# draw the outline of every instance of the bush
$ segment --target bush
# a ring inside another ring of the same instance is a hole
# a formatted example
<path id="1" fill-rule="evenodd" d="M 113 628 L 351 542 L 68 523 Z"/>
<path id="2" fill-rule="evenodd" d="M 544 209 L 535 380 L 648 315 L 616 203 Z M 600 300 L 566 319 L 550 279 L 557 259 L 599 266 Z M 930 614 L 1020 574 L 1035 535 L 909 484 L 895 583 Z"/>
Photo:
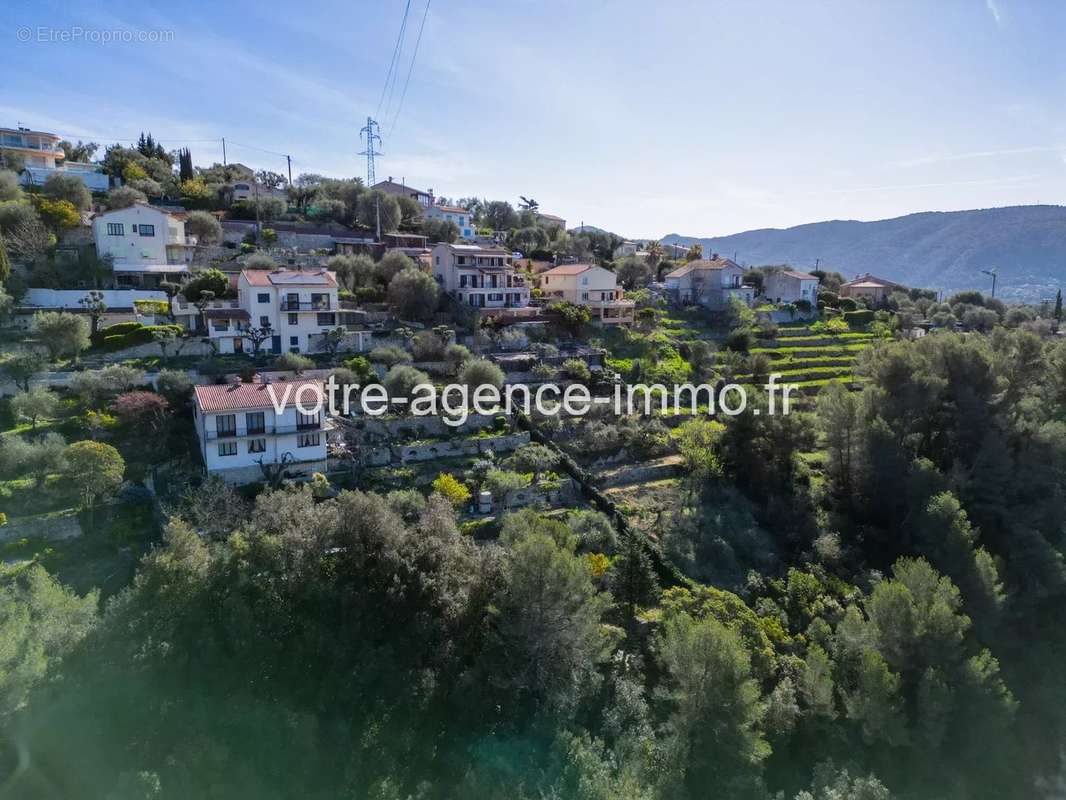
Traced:
<path id="1" fill-rule="evenodd" d="M 432 490 L 443 497 L 454 507 L 458 508 L 469 502 L 471 498 L 471 492 L 464 484 L 448 473 L 441 473 L 432 483 Z"/>
<path id="2" fill-rule="evenodd" d="M 413 339 L 411 346 L 413 356 L 415 361 L 439 361 L 443 359 L 445 351 L 445 343 L 434 331 L 421 331 Z"/>
<path id="3" fill-rule="evenodd" d="M 370 362 L 383 364 L 388 367 L 411 361 L 412 357 L 407 351 L 400 347 L 394 346 L 380 346 L 372 349 L 368 356 Z"/>
<path id="4" fill-rule="evenodd" d="M 575 381 L 579 383 L 586 384 L 591 380 L 591 371 L 586 363 L 580 359 L 573 358 L 565 360 L 562 365 L 562 370 L 564 375 L 567 379 Z"/>
<path id="5" fill-rule="evenodd" d="M 838 307 L 844 312 L 857 310 L 859 306 L 857 301 L 855 299 L 848 297 L 839 298 Z"/>
<path id="6" fill-rule="evenodd" d="M 850 327 L 844 319 L 835 317 L 826 323 L 826 330 L 829 334 L 834 335 L 845 333 L 849 331 Z"/>
<path id="7" fill-rule="evenodd" d="M 476 359 L 466 362 L 460 370 L 458 378 L 459 382 L 473 390 L 482 385 L 492 385 L 498 388 L 503 385 L 505 378 L 503 370 L 497 365 L 485 359 Z"/>
<path id="8" fill-rule="evenodd" d="M 427 319 L 436 312 L 440 295 L 440 287 L 432 276 L 415 269 L 407 269 L 394 276 L 388 285 L 387 296 L 389 304 L 400 317 L 406 319 Z"/>
<path id="9" fill-rule="evenodd" d="M 420 385 L 433 383 L 426 373 L 405 364 L 397 364 L 388 371 L 382 382 L 386 389 L 390 398 L 404 397 L 410 400 L 413 390 Z"/>
<path id="10" fill-rule="evenodd" d="M 875 312 L 868 309 L 846 311 L 843 315 L 843 321 L 847 323 L 851 328 L 859 328 L 866 327 L 874 321 L 875 317 Z"/>
<path id="11" fill-rule="evenodd" d="M 735 352 L 745 353 L 749 351 L 754 343 L 754 337 L 751 330 L 746 327 L 738 327 L 730 331 L 725 340 L 724 347 Z"/>
<path id="12" fill-rule="evenodd" d="M 275 368 L 279 370 L 291 370 L 299 373 L 315 366 L 315 362 L 306 356 L 296 353 L 289 353 L 280 354 L 275 361 Z"/>
<path id="13" fill-rule="evenodd" d="M 155 342 L 155 331 L 172 331 L 177 337 L 183 334 L 182 326 L 173 324 L 155 325 L 145 325 L 135 322 L 128 323 L 120 323 L 100 329 L 91 339 L 94 349 L 105 352 L 113 352 L 127 348 Z"/>

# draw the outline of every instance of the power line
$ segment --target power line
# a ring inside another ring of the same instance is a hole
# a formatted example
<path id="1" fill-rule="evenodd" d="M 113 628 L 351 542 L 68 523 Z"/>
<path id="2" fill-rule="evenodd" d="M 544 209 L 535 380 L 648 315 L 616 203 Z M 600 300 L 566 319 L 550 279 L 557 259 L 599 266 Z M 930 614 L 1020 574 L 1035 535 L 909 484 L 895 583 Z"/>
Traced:
<path id="1" fill-rule="evenodd" d="M 427 0 L 416 41 L 401 97 L 389 128 L 389 136 L 393 132 L 405 99 L 418 52 L 426 20 L 430 6 L 432 0 Z"/>
<path id="2" fill-rule="evenodd" d="M 410 7 L 410 0 L 407 0 L 400 28 L 394 48 L 394 50 L 386 76 L 376 113 L 380 112 L 395 68 L 398 68 L 399 55 L 406 27 L 406 23 Z"/>
<path id="3" fill-rule="evenodd" d="M 381 142 L 381 137 L 374 129 L 381 129 L 377 122 L 368 116 L 366 126 L 360 130 L 360 136 L 366 135 L 366 149 L 358 154 L 367 156 L 367 186 L 370 187 L 375 184 L 375 156 L 382 155 L 382 153 L 375 150 L 375 140 L 379 145 Z"/>

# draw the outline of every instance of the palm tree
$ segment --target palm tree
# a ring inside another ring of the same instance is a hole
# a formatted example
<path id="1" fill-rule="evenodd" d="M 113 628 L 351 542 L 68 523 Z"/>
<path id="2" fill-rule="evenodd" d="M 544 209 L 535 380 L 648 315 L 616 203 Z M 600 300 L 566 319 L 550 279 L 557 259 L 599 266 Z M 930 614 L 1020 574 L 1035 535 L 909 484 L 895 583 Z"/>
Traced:
<path id="1" fill-rule="evenodd" d="M 524 210 L 528 210 L 535 213 L 539 207 L 539 203 L 535 199 L 527 198 L 523 196 L 519 196 L 521 201 L 520 205 Z"/>

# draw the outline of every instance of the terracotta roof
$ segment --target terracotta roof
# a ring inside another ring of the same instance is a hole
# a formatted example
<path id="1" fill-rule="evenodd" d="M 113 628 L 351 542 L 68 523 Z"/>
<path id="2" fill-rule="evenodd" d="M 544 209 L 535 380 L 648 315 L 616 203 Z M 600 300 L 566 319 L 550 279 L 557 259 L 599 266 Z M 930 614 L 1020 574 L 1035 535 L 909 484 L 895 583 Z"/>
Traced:
<path id="1" fill-rule="evenodd" d="M 560 276 L 577 275 L 592 268 L 593 264 L 583 263 L 577 263 L 573 264 L 567 264 L 558 266 L 540 273 L 541 275 Z"/>
<path id="2" fill-rule="evenodd" d="M 453 213 L 467 214 L 471 213 L 466 208 L 455 206 L 451 206 L 438 204 L 430 207 L 441 211 Z"/>
<path id="3" fill-rule="evenodd" d="M 291 270 L 284 269 L 271 271 L 267 270 L 261 270 L 243 269 L 241 273 L 251 286 L 264 287 L 276 286 L 281 287 L 306 286 L 334 288 L 338 285 L 334 273 L 323 269 L 311 271 Z"/>
<path id="4" fill-rule="evenodd" d="M 876 285 L 884 287 L 897 287 L 901 284 L 884 279 L 878 277 L 869 273 L 858 275 L 852 280 L 844 283 L 842 286 L 856 286 L 864 283 Z"/>
<path id="5" fill-rule="evenodd" d="M 665 278 L 678 278 L 688 274 L 693 271 L 697 270 L 701 271 L 718 270 L 729 267 L 742 268 L 730 259 L 726 258 L 721 258 L 716 260 L 699 259 L 689 262 L 667 274 Z"/>
<path id="6" fill-rule="evenodd" d="M 875 281 L 853 281 L 842 285 L 851 288 L 863 288 L 880 289 L 889 288 L 888 285 Z"/>
<path id="7" fill-rule="evenodd" d="M 323 395 L 323 385 L 321 379 L 303 379 L 305 380 L 281 381 L 266 383 L 254 383 L 199 385 L 194 387 L 196 402 L 201 412 L 213 413 L 221 411 L 266 408 L 274 408 L 276 403 L 285 407 L 294 406 L 300 393 L 306 408 L 316 401 L 311 399 L 311 393 L 305 390 L 301 391 L 305 386 L 312 386 L 319 400 Z"/>

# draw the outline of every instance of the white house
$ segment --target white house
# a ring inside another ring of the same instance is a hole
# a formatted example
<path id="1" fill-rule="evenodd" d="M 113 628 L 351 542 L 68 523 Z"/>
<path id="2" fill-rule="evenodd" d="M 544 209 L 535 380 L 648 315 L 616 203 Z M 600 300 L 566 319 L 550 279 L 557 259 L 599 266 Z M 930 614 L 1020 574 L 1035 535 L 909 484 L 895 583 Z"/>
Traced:
<path id="1" fill-rule="evenodd" d="M 91 191 L 106 192 L 109 187 L 109 178 L 98 165 L 65 161 L 65 153 L 59 145 L 61 139 L 58 135 L 21 127 L 17 128 L 0 128 L 0 148 L 17 153 L 23 158 L 24 166 L 19 182 L 29 185 L 41 185 L 54 173 L 68 174 L 79 178 Z"/>
<path id="2" fill-rule="evenodd" d="M 339 326 L 338 284 L 334 273 L 321 269 L 312 271 L 284 270 L 273 271 L 259 270 L 242 270 L 237 282 L 238 309 L 245 314 L 235 317 L 231 315 L 226 319 L 242 322 L 257 328 L 270 327 L 272 334 L 264 349 L 272 353 L 289 352 L 300 353 L 317 352 L 322 334 Z M 247 343 L 220 326 L 217 330 L 212 320 L 210 334 L 229 340 L 229 349 L 222 349 L 226 344 L 220 341 L 220 352 L 240 351 Z"/>
<path id="3" fill-rule="evenodd" d="M 802 300 L 809 302 L 814 306 L 817 302 L 818 278 L 807 273 L 791 270 L 772 270 L 767 273 L 764 282 L 763 294 L 768 299 L 775 302 L 792 303 Z"/>
<path id="4" fill-rule="evenodd" d="M 466 208 L 435 204 L 427 207 L 424 212 L 425 219 L 440 219 L 452 222 L 458 227 L 460 237 L 465 240 L 470 241 L 474 240 L 477 234 L 471 213 Z"/>
<path id="5" fill-rule="evenodd" d="M 92 225 L 97 254 L 101 257 L 110 256 L 113 260 L 113 271 L 118 286 L 157 286 L 163 280 L 177 281 L 188 274 L 196 243 L 196 236 L 185 236 L 184 214 L 169 211 L 143 203 L 137 203 L 130 207 L 107 211 L 95 216 Z"/>
<path id="6" fill-rule="evenodd" d="M 699 304 L 715 310 L 726 308 L 733 297 L 749 305 L 754 301 L 754 288 L 741 283 L 746 270 L 727 258 L 720 258 L 716 253 L 710 260 L 699 259 L 689 262 L 667 274 L 664 279 L 666 291 L 674 301 L 683 304 Z"/>
<path id="7" fill-rule="evenodd" d="M 479 309 L 525 308 L 529 304 L 530 289 L 523 277 L 515 273 L 511 253 L 504 248 L 442 243 L 435 246 L 432 251 L 432 270 L 435 278 L 444 290 L 460 302 Z"/>
<path id="8" fill-rule="evenodd" d="M 237 181 L 232 186 L 232 200 L 239 201 L 255 200 L 256 198 L 263 199 L 270 197 L 284 200 L 288 200 L 288 194 L 286 190 L 282 188 L 275 189 L 254 181 Z"/>
<path id="9" fill-rule="evenodd" d="M 614 272 L 592 264 L 581 263 L 556 266 L 537 275 L 544 298 L 557 299 L 588 307 L 594 320 L 606 325 L 617 324 L 633 324 L 634 318 L 635 302 L 623 299 L 623 292 L 617 285 L 617 280 Z"/>
<path id="10" fill-rule="evenodd" d="M 310 477 L 312 472 L 326 470 L 326 416 L 323 401 L 324 391 L 321 379 L 194 386 L 194 422 L 206 470 L 232 483 L 244 483 L 264 479 L 263 465 L 283 465 L 292 477 Z M 306 409 L 317 413 L 302 414 L 297 406 L 298 402 Z"/>

